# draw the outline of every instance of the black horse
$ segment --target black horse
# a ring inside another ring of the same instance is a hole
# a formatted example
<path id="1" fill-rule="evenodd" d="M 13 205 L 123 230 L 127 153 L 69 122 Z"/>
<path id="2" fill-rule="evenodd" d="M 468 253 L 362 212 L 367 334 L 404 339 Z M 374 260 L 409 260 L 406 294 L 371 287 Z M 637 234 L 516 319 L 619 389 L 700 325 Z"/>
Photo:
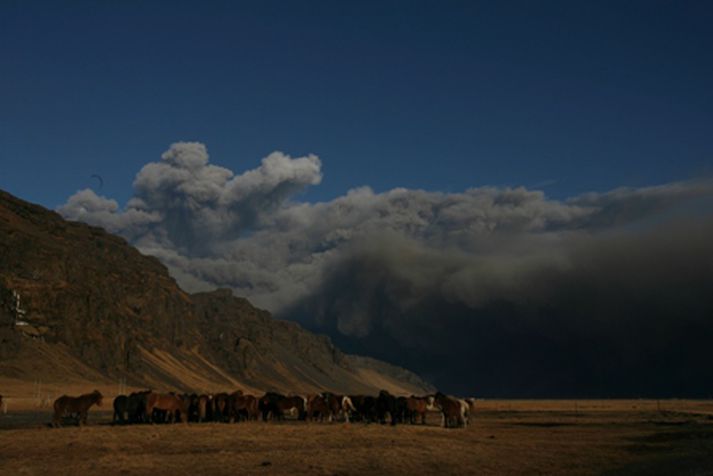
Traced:
<path id="1" fill-rule="evenodd" d="M 350 399 L 355 408 L 355 421 L 361 421 L 367 423 L 375 422 L 378 420 L 377 415 L 377 400 L 374 396 L 352 395 Z"/>
<path id="2" fill-rule="evenodd" d="M 114 410 L 112 419 L 112 423 L 117 424 L 124 424 L 128 422 L 128 415 L 129 397 L 125 395 L 119 395 L 114 399 L 113 404 L 113 408 Z"/>
<path id="3" fill-rule="evenodd" d="M 268 392 L 259 399 L 258 406 L 259 409 L 262 414 L 263 421 L 267 421 L 269 415 L 272 414 L 272 418 L 276 420 L 282 420 L 284 416 L 279 404 L 283 400 L 287 397 L 283 395 L 275 392 Z"/>
<path id="4" fill-rule="evenodd" d="M 396 425 L 397 421 L 397 402 L 396 397 L 392 395 L 386 390 L 381 390 L 376 400 L 376 411 L 379 422 L 385 425 L 386 421 L 386 415 L 388 414 L 390 418 L 390 425 Z"/>
<path id="5" fill-rule="evenodd" d="M 139 423 L 146 422 L 146 417 L 145 413 L 146 411 L 147 395 L 152 392 L 149 389 L 144 391 L 131 393 L 128 397 L 126 410 L 129 423 Z"/>

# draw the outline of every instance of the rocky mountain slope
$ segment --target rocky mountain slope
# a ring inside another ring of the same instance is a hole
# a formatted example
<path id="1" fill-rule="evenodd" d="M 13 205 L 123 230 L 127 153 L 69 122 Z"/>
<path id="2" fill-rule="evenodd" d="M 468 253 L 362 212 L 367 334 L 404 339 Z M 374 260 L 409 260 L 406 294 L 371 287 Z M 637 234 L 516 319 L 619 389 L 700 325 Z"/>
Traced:
<path id="1" fill-rule="evenodd" d="M 400 394 L 432 390 L 429 385 L 410 372 L 372 359 L 347 355 L 335 348 L 327 337 L 312 334 L 295 323 L 273 319 L 268 312 L 253 307 L 246 299 L 234 297 L 228 289 L 190 295 L 181 290 L 156 258 L 143 255 L 124 240 L 95 227 L 65 220 L 55 213 L 0 191 L 0 377 L 29 381 L 41 378 L 59 383 L 65 380 L 127 379 L 134 386 L 207 391 L 229 387 L 240 387 L 253 390 L 308 391 L 323 389 L 346 392 L 372 392 L 384 387 Z"/>

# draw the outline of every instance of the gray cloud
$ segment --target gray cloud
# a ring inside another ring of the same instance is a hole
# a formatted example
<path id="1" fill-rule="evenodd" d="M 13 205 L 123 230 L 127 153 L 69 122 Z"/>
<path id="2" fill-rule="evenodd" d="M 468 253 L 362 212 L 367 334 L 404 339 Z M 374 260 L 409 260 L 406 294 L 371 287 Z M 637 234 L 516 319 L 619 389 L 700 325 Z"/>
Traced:
<path id="1" fill-rule="evenodd" d="M 137 239 L 147 233 L 152 224 L 158 224 L 163 220 L 160 213 L 156 211 L 151 211 L 130 207 L 122 211 L 115 200 L 99 196 L 89 188 L 76 193 L 69 198 L 65 204 L 58 208 L 58 212 L 68 219 L 78 221 L 83 221 L 93 225 L 102 227 L 111 232 L 120 234 L 130 240 Z"/>
<path id="2" fill-rule="evenodd" d="M 711 299 L 698 293 L 710 283 L 713 273 L 701 274 L 701 267 L 711 263 L 693 259 L 691 249 L 708 259 L 710 248 L 690 233 L 710 233 L 710 227 L 696 228 L 691 223 L 710 223 L 713 186 L 710 181 L 687 181 L 642 188 L 621 188 L 609 192 L 580 195 L 563 201 L 548 199 L 542 191 L 519 188 L 476 187 L 457 194 L 398 188 L 379 194 L 364 186 L 326 203 L 299 203 L 293 198 L 306 187 L 321 183 L 321 162 L 315 155 L 294 158 L 276 151 L 263 159 L 259 166 L 239 175 L 210 163 L 205 147 L 198 143 L 176 143 L 162 156 L 161 161 L 145 165 L 134 180 L 134 196 L 122 210 L 116 202 L 85 190 L 73 195 L 58 211 L 66 217 L 98 225 L 126 237 L 144 252 L 160 258 L 183 287 L 191 291 L 227 287 L 268 309 L 326 331 L 354 350 L 363 350 L 415 368 L 452 386 L 452 380 L 432 368 L 440 354 L 484 358 L 472 345 L 491 350 L 509 365 L 515 365 L 497 352 L 486 335 L 527 348 L 523 334 L 542 345 L 541 353 L 549 355 L 545 341 L 564 352 L 578 352 L 568 344 L 599 336 L 605 348 L 626 333 L 605 339 L 606 331 L 619 328 L 622 311 L 637 304 L 658 316 L 651 305 L 662 287 L 676 288 L 672 298 L 684 310 L 692 299 L 709 303 Z M 664 262 L 704 281 L 692 287 L 687 302 L 675 279 L 655 267 Z M 676 319 L 658 317 L 656 323 L 676 328 Z M 415 348 L 432 356 L 427 359 L 408 353 Z M 635 324 L 649 328 L 653 321 L 642 319 Z M 556 376 L 564 371 L 556 366 L 549 370 Z M 586 358 L 582 365 L 596 365 Z M 665 246 L 667 236 L 676 237 Z M 629 301 L 622 290 L 630 290 Z"/>

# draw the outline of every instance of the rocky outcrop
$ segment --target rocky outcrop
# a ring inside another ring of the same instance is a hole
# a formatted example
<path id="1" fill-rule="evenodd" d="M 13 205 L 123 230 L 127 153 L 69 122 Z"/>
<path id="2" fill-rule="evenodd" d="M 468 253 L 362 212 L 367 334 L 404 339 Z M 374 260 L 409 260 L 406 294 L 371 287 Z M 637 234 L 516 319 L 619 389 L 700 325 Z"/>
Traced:
<path id="1" fill-rule="evenodd" d="M 7 359 L 16 355 L 20 349 L 21 337 L 15 328 L 16 317 L 15 306 L 15 299 L 12 292 L 0 284 L 0 359 Z"/>
<path id="2" fill-rule="evenodd" d="M 66 221 L 56 213 L 26 202 L 0 191 L 0 357 L 6 360 L 29 354 L 20 352 L 23 347 L 39 342 L 44 346 L 42 355 L 52 355 L 46 347 L 57 346 L 108 378 L 123 376 L 138 384 L 181 386 L 185 388 L 238 382 L 253 388 L 273 388 L 285 391 L 322 388 L 343 391 L 367 391 L 379 388 L 368 381 L 375 372 L 396 388 L 405 392 L 429 389 L 428 385 L 410 372 L 345 355 L 333 346 L 329 338 L 310 333 L 295 323 L 273 319 L 268 312 L 254 307 L 245 299 L 234 297 L 228 289 L 190 295 L 181 290 L 158 259 L 142 254 L 123 239 L 86 224 Z M 12 367 L 17 374 L 20 363 Z"/>

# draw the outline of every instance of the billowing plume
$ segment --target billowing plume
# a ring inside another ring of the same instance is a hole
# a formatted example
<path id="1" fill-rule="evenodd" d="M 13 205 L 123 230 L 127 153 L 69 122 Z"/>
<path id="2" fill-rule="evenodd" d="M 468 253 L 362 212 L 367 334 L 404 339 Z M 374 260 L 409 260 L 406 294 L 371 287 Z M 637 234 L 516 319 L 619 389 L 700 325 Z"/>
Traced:
<path id="1" fill-rule="evenodd" d="M 208 152 L 203 144 L 182 142 L 174 144 L 162 156 L 162 161 L 148 164 L 137 174 L 134 184 L 135 195 L 128 203 L 125 210 L 120 211 L 115 201 L 96 196 L 91 190 L 80 191 L 58 210 L 67 218 L 86 221 L 129 236 L 149 246 L 159 245 L 171 249 L 175 249 L 188 256 L 210 254 L 216 244 L 239 237 L 246 231 L 259 227 L 265 217 L 284 205 L 285 201 L 308 186 L 321 182 L 321 162 L 313 155 L 294 159 L 277 151 L 264 158 L 258 168 L 236 176 L 229 169 L 209 164 Z M 157 225 L 147 229 L 148 222 Z"/>
<path id="2" fill-rule="evenodd" d="M 329 332 L 342 345 L 414 368 L 440 384 L 459 390 L 543 395 L 568 383 L 571 391 L 594 392 L 610 380 L 630 381 L 625 372 L 652 364 L 643 354 L 679 364 L 682 360 L 671 356 L 675 347 L 668 338 L 684 334 L 685 325 L 698 329 L 697 335 L 713 335 L 713 323 L 703 317 L 713 315 L 713 186 L 710 181 L 690 181 L 577 196 L 564 201 L 548 199 L 541 191 L 518 188 L 476 187 L 457 194 L 398 188 L 379 194 L 364 186 L 326 203 L 303 203 L 293 200 L 298 193 L 322 180 L 321 161 L 314 155 L 294 159 L 278 151 L 266 156 L 258 167 L 238 175 L 225 168 L 210 164 L 205 147 L 198 143 L 176 143 L 157 162 L 145 165 L 134 180 L 134 196 L 122 210 L 116 202 L 85 190 L 73 195 L 59 210 L 65 217 L 98 225 L 125 236 L 142 250 L 161 259 L 184 288 L 199 291 L 224 286 L 281 315 Z M 578 371 L 586 383 L 580 387 L 572 383 Z M 660 389 L 648 380 L 636 389 Z M 613 358 L 626 362 L 611 373 Z M 458 380 L 476 368 L 479 376 Z M 683 374 L 660 364 L 680 379 Z"/>

